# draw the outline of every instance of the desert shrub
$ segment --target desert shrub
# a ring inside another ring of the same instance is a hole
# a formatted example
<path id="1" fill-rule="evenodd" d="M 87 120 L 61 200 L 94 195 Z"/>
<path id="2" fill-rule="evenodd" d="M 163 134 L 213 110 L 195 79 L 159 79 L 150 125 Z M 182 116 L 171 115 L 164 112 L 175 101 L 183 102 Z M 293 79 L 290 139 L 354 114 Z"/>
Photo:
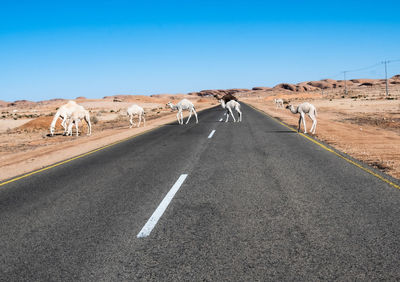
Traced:
<path id="1" fill-rule="evenodd" d="M 95 124 L 97 124 L 99 122 L 99 118 L 98 120 L 97 116 L 93 116 L 92 118 L 92 122 Z"/>

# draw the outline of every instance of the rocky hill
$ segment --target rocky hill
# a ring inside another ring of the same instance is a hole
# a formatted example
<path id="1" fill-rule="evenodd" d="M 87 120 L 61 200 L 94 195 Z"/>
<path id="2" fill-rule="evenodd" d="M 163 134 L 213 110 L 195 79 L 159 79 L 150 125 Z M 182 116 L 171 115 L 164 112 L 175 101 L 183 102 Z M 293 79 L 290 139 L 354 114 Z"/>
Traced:
<path id="1" fill-rule="evenodd" d="M 301 82 L 296 84 L 286 83 L 282 83 L 278 84 L 271 88 L 269 87 L 254 87 L 250 90 L 251 89 L 232 89 L 220 90 L 222 89 L 214 90 L 204 90 L 197 92 L 188 93 L 189 95 L 206 96 L 210 96 L 230 94 L 243 93 L 252 93 L 256 94 L 259 90 L 260 92 L 273 91 L 285 91 L 289 93 L 292 92 L 305 92 L 320 91 L 326 89 L 332 89 L 345 88 L 345 82 L 347 87 L 367 87 L 380 86 L 386 83 L 384 79 L 356 79 L 346 80 L 346 82 L 342 80 L 324 79 L 317 81 L 309 81 Z M 396 75 L 387 80 L 389 84 L 400 84 L 400 75 Z"/>

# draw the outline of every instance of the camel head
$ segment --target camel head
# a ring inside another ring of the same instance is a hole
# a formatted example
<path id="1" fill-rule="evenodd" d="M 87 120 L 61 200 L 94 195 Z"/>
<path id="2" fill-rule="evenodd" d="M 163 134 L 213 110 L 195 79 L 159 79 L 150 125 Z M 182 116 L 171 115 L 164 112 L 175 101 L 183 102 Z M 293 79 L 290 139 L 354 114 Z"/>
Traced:
<path id="1" fill-rule="evenodd" d="M 213 94 L 214 98 L 215 98 L 219 101 L 222 97 L 222 96 L 217 94 Z"/>
<path id="2" fill-rule="evenodd" d="M 289 102 L 285 108 L 290 110 L 291 112 L 291 113 L 295 114 L 298 113 L 297 109 L 298 108 L 294 106 Z"/>
<path id="3" fill-rule="evenodd" d="M 174 106 L 170 100 L 166 105 L 167 109 L 168 108 L 174 109 Z"/>

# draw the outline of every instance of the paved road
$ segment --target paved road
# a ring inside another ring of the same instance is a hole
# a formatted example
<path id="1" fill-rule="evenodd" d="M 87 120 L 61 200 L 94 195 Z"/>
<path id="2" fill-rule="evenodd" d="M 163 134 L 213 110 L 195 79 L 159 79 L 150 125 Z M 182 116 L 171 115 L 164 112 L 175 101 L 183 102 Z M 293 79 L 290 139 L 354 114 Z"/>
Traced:
<path id="1" fill-rule="evenodd" d="M 0 281 L 113 281 L 124 280 L 185 281 L 210 280 L 216 281 L 347 280 L 400 280 L 400 191 L 322 148 L 249 107 L 243 105 L 243 123 L 218 123 L 223 114 L 222 108 L 208 109 L 199 115 L 200 124 L 181 125 L 170 124 L 156 130 L 82 158 L 0 187 Z M 170 189 L 182 174 L 188 175 L 166 210 L 147 238 L 136 237 Z M 208 138 L 213 129 L 215 134 Z"/>

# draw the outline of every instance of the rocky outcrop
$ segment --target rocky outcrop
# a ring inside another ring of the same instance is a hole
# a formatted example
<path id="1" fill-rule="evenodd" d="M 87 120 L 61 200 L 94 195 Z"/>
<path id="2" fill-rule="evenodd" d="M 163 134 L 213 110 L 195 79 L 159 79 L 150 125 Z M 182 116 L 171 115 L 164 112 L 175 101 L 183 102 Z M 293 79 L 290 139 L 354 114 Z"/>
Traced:
<path id="1" fill-rule="evenodd" d="M 275 86 L 274 85 L 274 89 L 281 89 L 293 91 L 296 91 L 296 85 L 287 83 L 283 83 L 279 84 Z"/>
<path id="2" fill-rule="evenodd" d="M 267 91 L 273 89 L 269 87 L 253 87 L 252 90 L 255 91 Z"/>
<path id="3" fill-rule="evenodd" d="M 227 94 L 233 94 L 241 92 L 248 92 L 251 90 L 247 89 L 240 89 L 234 88 L 236 89 L 230 89 L 206 90 L 202 90 L 199 92 L 193 92 L 188 94 L 192 95 L 196 95 L 201 97 L 214 96 L 223 96 Z"/>
<path id="4" fill-rule="evenodd" d="M 25 100 L 18 100 L 8 104 L 7 106 L 9 106 L 14 107 L 12 106 L 19 107 L 28 107 L 36 105 L 36 103 L 31 101 Z"/>

